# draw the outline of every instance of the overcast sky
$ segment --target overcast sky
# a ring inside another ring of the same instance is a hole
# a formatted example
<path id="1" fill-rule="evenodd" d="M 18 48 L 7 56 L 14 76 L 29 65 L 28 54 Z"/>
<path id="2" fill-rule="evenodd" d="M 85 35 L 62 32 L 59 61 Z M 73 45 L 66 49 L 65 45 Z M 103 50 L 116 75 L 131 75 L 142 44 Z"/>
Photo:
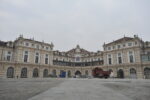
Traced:
<path id="1" fill-rule="evenodd" d="M 6 41 L 10 40 L 14 40 L 21 34 L 23 34 L 25 38 L 33 38 L 39 41 L 45 40 L 43 41 L 50 43 L 51 41 L 55 45 L 54 49 L 57 49 L 62 51 L 66 51 L 75 47 L 78 43 L 81 48 L 88 49 L 86 50 L 93 51 L 102 50 L 102 46 L 105 41 L 107 43 L 120 38 L 124 36 L 124 35 L 128 36 L 132 36 L 135 34 L 147 41 L 150 41 L 150 0 L 0 0 L 0 40 Z"/>

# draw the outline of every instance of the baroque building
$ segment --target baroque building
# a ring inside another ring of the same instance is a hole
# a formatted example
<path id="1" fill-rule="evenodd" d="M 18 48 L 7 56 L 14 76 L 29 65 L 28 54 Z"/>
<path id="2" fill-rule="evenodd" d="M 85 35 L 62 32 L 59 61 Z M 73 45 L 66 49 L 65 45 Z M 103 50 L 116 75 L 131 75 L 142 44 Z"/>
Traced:
<path id="1" fill-rule="evenodd" d="M 39 78 L 48 77 L 84 77 L 84 78 L 93 76 L 92 75 L 92 70 L 97 67 L 98 67 L 106 71 L 111 70 L 113 74 L 114 77 L 123 78 L 141 78 L 150 79 L 150 42 L 146 42 L 142 40 L 137 36 L 132 37 L 124 37 L 115 41 L 103 45 L 104 50 L 103 51 L 91 52 L 86 50 L 82 48 L 78 45 L 74 48 L 68 51 L 64 52 L 59 51 L 57 50 L 53 50 L 54 45 L 51 42 L 50 44 L 42 42 L 36 41 L 33 39 L 27 39 L 22 36 L 18 37 L 15 41 L 7 41 L 9 42 L 0 41 L 0 77 L 3 78 L 34 78 L 41 77 Z"/>

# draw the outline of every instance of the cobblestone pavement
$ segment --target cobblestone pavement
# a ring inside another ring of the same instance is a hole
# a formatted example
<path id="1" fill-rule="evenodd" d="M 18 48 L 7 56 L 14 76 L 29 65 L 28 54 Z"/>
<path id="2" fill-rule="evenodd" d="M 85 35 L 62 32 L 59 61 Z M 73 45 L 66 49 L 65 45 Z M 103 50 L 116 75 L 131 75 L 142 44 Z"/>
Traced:
<path id="1" fill-rule="evenodd" d="M 13 79 L 9 80 L 5 79 L 6 80 L 2 79 L 0 81 L 0 100 L 28 100 L 26 99 L 33 100 L 149 100 L 150 96 L 150 80 L 144 80 L 140 79 L 140 80 L 120 79 L 17 79 Z"/>
<path id="2" fill-rule="evenodd" d="M 65 80 L 63 79 L 0 79 L 0 100 L 27 100 L 29 98 L 39 94 L 49 89 L 50 88 L 57 86 Z"/>

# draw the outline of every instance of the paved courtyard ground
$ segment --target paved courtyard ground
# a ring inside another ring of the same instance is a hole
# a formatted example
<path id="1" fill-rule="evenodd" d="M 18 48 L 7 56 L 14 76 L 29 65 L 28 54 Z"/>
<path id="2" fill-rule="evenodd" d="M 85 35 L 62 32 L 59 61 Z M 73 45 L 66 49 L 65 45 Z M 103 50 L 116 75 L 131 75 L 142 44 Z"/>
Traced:
<path id="1" fill-rule="evenodd" d="M 150 100 L 150 80 L 144 80 L 140 79 L 140 80 L 120 79 L 0 79 L 0 100 Z"/>

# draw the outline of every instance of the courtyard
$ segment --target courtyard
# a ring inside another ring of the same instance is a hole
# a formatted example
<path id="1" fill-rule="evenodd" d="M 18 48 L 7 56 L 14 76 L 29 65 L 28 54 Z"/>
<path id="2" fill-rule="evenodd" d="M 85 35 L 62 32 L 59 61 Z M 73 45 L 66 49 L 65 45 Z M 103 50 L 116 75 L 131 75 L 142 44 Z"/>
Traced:
<path id="1" fill-rule="evenodd" d="M 56 78 L 51 79 L 47 78 L 43 79 L 38 78 L 36 79 L 0 79 L 0 100 L 149 100 L 150 96 L 150 80 L 146 80 L 140 79 L 136 80 L 126 79 L 79 79 L 81 78 L 59 79 L 61 78 L 55 79 Z"/>

